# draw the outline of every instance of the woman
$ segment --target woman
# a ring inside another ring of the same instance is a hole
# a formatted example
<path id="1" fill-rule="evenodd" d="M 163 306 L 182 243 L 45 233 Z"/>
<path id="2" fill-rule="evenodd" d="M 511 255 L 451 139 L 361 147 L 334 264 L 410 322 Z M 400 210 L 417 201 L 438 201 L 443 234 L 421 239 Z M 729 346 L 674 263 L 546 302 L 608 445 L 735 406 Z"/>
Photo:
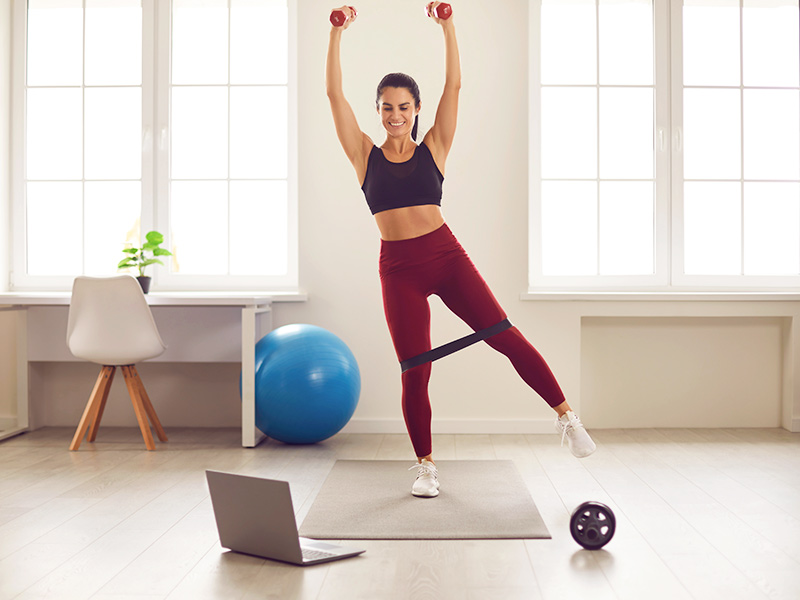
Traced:
<path id="1" fill-rule="evenodd" d="M 518 374 L 557 412 L 556 427 L 576 457 L 589 456 L 596 447 L 578 418 L 570 408 L 545 360 L 506 319 L 506 314 L 446 224 L 440 207 L 446 160 L 455 136 L 461 78 L 460 63 L 453 18 L 439 20 L 432 11 L 441 3 L 435 1 L 428 6 L 430 16 L 443 30 L 446 54 L 445 84 L 433 126 L 417 146 L 418 115 L 422 106 L 418 87 L 411 77 L 397 73 L 386 75 L 377 88 L 377 109 L 387 138 L 379 148 L 361 129 L 343 92 L 340 53 L 341 35 L 356 19 L 355 11 L 346 6 L 339 9 L 349 17 L 342 26 L 331 28 L 326 70 L 326 85 L 338 137 L 346 154 L 353 165 L 381 235 L 380 273 L 386 318 L 398 358 L 402 362 L 421 356 L 431 349 L 429 295 L 436 294 L 457 315 L 477 332 L 500 329 L 485 341 L 510 359 Z M 406 424 L 417 458 L 417 477 L 411 490 L 414 496 L 433 497 L 439 494 L 438 472 L 431 452 L 431 408 L 427 390 L 432 366 L 423 356 L 421 364 L 408 368 L 405 362 L 402 376 L 402 406 Z"/>

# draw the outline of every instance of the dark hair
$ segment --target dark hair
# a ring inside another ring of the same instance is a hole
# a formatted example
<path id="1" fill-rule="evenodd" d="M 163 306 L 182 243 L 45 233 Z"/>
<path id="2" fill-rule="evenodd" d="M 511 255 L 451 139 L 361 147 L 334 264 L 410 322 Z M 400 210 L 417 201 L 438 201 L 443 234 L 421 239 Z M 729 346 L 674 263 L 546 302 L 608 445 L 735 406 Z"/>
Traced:
<path id="1" fill-rule="evenodd" d="M 412 77 L 402 73 L 390 73 L 382 79 L 377 88 L 376 104 L 378 104 L 385 88 L 393 87 L 396 88 L 406 88 L 411 94 L 415 101 L 415 109 L 419 109 L 421 101 L 419 87 Z M 416 114 L 414 126 L 412 130 L 412 139 L 416 141 L 418 129 L 418 122 L 419 118 Z"/>

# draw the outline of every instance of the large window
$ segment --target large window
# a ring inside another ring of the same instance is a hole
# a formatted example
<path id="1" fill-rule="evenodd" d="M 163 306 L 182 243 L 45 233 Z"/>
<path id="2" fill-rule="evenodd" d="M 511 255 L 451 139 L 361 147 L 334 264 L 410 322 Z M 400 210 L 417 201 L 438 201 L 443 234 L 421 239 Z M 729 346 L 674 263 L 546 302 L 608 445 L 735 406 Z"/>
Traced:
<path id="1" fill-rule="evenodd" d="M 532 3 L 531 68 L 531 206 L 530 281 L 533 289 L 780 289 L 800 285 L 800 13 L 797 0 L 539 0 Z"/>
<path id="2" fill-rule="evenodd" d="M 138 245 L 147 231 L 155 229 L 165 233 L 168 264 L 147 269 L 160 289 L 289 289 L 297 286 L 296 189 L 294 139 L 294 77 L 288 0 L 30 0 L 17 4 L 14 93 L 15 120 L 14 253 L 13 289 L 67 289 L 75 275 L 113 275 L 126 243 Z"/>

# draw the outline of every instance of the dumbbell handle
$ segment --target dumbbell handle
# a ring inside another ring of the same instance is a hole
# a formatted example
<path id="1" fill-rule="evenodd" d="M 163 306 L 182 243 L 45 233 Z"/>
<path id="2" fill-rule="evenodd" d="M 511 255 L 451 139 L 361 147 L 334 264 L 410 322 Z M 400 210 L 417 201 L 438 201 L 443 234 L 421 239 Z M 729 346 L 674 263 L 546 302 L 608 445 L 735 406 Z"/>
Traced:
<path id="1" fill-rule="evenodd" d="M 330 16 L 330 21 L 334 27 L 340 27 L 344 25 L 351 17 L 350 15 L 347 15 L 344 11 L 336 9 L 338 10 L 333 10 Z M 353 11 L 352 19 L 357 16 L 357 12 L 355 8 L 351 6 L 347 7 Z"/>
<path id="2" fill-rule="evenodd" d="M 433 9 L 432 7 L 433 3 L 432 2 L 427 5 L 426 9 L 428 16 L 430 16 L 445 20 L 449 18 L 452 14 L 452 8 L 450 4 L 445 3 L 441 3 Z"/>

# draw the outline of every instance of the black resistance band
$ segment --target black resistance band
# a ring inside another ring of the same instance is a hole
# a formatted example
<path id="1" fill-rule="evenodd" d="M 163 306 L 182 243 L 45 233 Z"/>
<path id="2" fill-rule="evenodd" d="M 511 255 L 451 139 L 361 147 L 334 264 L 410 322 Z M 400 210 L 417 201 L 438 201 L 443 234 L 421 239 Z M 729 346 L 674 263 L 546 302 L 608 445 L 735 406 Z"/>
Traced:
<path id="1" fill-rule="evenodd" d="M 431 350 L 401 362 L 401 368 L 403 372 L 426 363 L 435 361 L 476 343 L 485 340 L 506 330 L 514 326 L 506 319 L 497 324 Z"/>

